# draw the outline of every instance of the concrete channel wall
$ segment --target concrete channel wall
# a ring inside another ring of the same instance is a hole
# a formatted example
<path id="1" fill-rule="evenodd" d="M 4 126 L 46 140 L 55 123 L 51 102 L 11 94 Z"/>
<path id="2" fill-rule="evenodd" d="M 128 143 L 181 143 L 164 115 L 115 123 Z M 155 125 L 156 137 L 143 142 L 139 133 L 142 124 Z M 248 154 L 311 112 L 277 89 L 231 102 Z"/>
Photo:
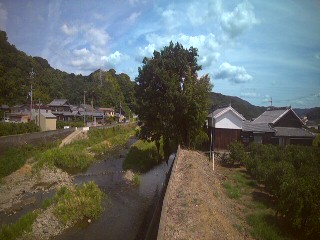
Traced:
<path id="1" fill-rule="evenodd" d="M 170 199 L 170 195 L 173 193 L 172 190 L 171 191 L 173 185 L 174 179 L 177 173 L 177 165 L 178 161 L 181 161 L 181 156 L 180 152 L 181 152 L 180 146 L 179 146 L 176 154 L 175 161 L 174 161 L 170 176 L 168 184 L 165 195 L 163 201 L 159 226 L 157 238 L 157 240 L 165 240 L 164 237 L 164 231 L 166 224 L 167 214 L 166 214 L 168 210 L 167 203 L 168 205 L 168 199 Z"/>
<path id="2" fill-rule="evenodd" d="M 59 140 L 63 139 L 76 130 L 74 129 L 76 128 L 68 128 L 70 129 L 65 129 L 49 131 L 32 133 L 22 134 L 17 135 L 5 136 L 0 137 L 0 154 L 4 152 L 7 148 L 12 147 L 18 147 L 27 144 L 37 145 L 41 143 L 45 143 L 57 140 Z"/>

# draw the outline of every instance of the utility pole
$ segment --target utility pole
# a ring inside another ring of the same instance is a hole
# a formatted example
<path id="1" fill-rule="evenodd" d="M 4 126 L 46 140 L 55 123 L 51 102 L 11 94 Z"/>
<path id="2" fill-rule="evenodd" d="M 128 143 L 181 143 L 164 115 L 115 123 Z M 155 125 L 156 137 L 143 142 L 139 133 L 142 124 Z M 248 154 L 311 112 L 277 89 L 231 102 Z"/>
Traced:
<path id="1" fill-rule="evenodd" d="M 86 105 L 85 101 L 85 97 L 86 91 L 84 91 L 84 124 L 86 127 L 86 106 L 85 103 Z"/>
<path id="2" fill-rule="evenodd" d="M 38 121 L 39 128 L 40 126 L 40 98 L 38 101 L 39 106 L 38 104 L 38 115 L 39 123 Z"/>
<path id="3" fill-rule="evenodd" d="M 121 122 L 121 101 L 120 104 L 120 109 L 119 122 Z"/>
<path id="4" fill-rule="evenodd" d="M 30 106 L 30 121 L 32 121 L 33 114 L 32 113 L 32 106 L 33 108 L 32 104 L 33 96 L 32 90 L 33 91 L 32 85 L 34 77 L 36 74 L 33 70 L 33 67 L 32 70 L 29 74 L 29 76 L 31 87 L 30 95 L 31 99 Z"/>
<path id="5" fill-rule="evenodd" d="M 94 122 L 93 112 L 94 113 L 93 109 L 94 111 L 93 106 L 93 100 L 92 98 L 91 103 L 92 107 L 91 105 L 92 109 L 92 122 Z"/>
<path id="6" fill-rule="evenodd" d="M 272 96 L 268 102 L 270 102 L 270 106 L 272 107 Z"/>

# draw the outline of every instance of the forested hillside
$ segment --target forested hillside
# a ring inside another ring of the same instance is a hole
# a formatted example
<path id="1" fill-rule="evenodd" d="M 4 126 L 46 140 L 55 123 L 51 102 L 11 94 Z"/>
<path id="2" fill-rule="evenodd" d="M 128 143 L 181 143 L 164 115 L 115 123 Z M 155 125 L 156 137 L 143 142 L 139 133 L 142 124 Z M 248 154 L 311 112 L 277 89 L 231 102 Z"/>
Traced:
<path id="1" fill-rule="evenodd" d="M 111 69 L 108 71 L 101 71 L 101 78 L 102 84 L 100 84 L 100 71 L 98 70 L 87 76 L 71 74 L 53 68 L 49 65 L 48 61 L 40 57 L 32 57 L 27 55 L 23 52 L 16 49 L 16 47 L 8 42 L 6 32 L 0 30 L 0 104 L 6 104 L 10 106 L 17 104 L 21 104 L 29 102 L 28 95 L 30 91 L 30 83 L 29 72 L 33 69 L 36 74 L 33 79 L 33 100 L 40 101 L 46 104 L 50 102 L 55 98 L 67 98 L 71 104 L 78 104 L 83 102 L 84 91 L 86 91 L 86 98 L 89 103 L 93 99 L 95 106 L 108 107 L 119 107 L 120 103 L 124 110 L 129 110 L 134 101 L 134 82 L 130 81 L 129 76 L 123 73 L 117 75 L 115 70 Z"/>
<path id="2" fill-rule="evenodd" d="M 263 107 L 255 106 L 244 100 L 240 98 L 233 96 L 228 96 L 218 93 L 211 93 L 210 98 L 211 104 L 213 109 L 220 107 L 227 106 L 230 104 L 237 111 L 241 114 L 248 120 L 252 119 L 257 117 L 266 110 L 266 107 Z"/>

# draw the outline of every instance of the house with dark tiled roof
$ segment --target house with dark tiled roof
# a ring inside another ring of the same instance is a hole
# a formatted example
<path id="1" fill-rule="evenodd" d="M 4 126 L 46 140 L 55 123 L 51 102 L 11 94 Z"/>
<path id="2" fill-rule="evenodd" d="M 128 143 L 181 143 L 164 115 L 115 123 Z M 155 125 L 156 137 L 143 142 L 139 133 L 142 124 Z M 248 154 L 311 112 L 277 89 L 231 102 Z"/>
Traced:
<path id="1" fill-rule="evenodd" d="M 53 115 L 54 114 L 57 118 L 57 120 L 65 120 L 65 119 L 64 115 L 67 113 L 71 113 L 71 105 L 70 105 L 68 100 L 66 99 L 55 99 L 50 103 L 48 104 L 48 108 L 49 106 Z"/>
<path id="2" fill-rule="evenodd" d="M 231 106 L 219 108 L 209 114 L 207 117 L 209 131 L 209 135 L 213 140 L 213 147 L 217 150 L 228 149 L 230 143 L 234 141 L 240 141 L 240 137 L 241 133 L 242 125 L 245 120 L 245 118 L 233 108 Z"/>
<path id="3" fill-rule="evenodd" d="M 250 122 L 246 120 L 243 124 L 242 130 L 241 139 L 244 144 L 248 144 L 251 142 L 255 142 L 265 144 L 271 144 L 283 146 L 290 144 L 297 145 L 311 145 L 315 135 L 304 128 L 303 129 L 304 123 L 293 110 L 291 107 L 286 107 L 282 108 L 270 108 L 254 120 Z"/>

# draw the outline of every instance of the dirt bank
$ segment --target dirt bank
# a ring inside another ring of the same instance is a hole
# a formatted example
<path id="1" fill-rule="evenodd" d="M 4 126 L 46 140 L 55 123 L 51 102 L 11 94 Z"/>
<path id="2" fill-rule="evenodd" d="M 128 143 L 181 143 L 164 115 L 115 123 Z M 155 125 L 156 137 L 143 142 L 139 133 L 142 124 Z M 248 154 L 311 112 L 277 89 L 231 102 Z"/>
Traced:
<path id="1" fill-rule="evenodd" d="M 204 154 L 193 151 L 182 150 L 179 159 L 176 163 L 176 169 L 171 173 L 175 175 L 172 179 L 171 187 L 167 191 L 167 205 L 164 207 L 163 212 L 165 217 L 161 220 L 163 225 L 161 232 L 159 232 L 158 239 L 252 239 L 248 234 L 237 230 L 236 226 L 242 226 L 246 225 L 245 220 L 238 205 L 234 203 L 231 199 L 227 197 L 225 191 L 222 186 L 227 177 L 223 168 L 217 165 L 214 172 L 212 170 L 212 164 Z"/>
<path id="2" fill-rule="evenodd" d="M 0 212 L 5 212 L 8 214 L 14 214 L 25 205 L 31 204 L 34 198 L 32 197 L 26 198 L 26 196 L 30 196 L 30 194 L 35 193 L 39 191 L 48 191 L 59 187 L 65 185 L 72 185 L 72 177 L 65 172 L 59 169 L 54 167 L 50 168 L 44 167 L 46 168 L 41 169 L 39 173 L 35 174 L 32 173 L 32 165 L 27 163 L 23 167 L 2 179 L 0 186 Z"/>

